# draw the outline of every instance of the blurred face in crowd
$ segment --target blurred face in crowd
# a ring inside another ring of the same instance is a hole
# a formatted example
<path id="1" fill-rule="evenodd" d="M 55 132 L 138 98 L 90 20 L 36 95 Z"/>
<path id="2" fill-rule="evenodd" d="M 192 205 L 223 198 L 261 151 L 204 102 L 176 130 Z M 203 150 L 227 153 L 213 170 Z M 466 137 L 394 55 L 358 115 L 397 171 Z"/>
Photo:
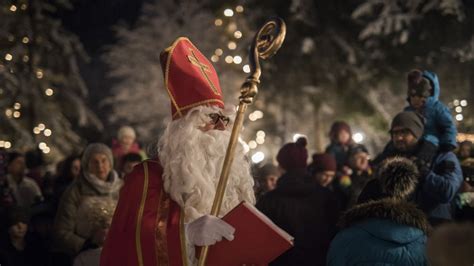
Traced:
<path id="1" fill-rule="evenodd" d="M 471 153 L 471 145 L 468 143 L 460 145 L 459 149 L 459 153 L 460 157 L 465 158 L 466 158 L 470 157 Z"/>
<path id="2" fill-rule="evenodd" d="M 8 165 L 7 169 L 9 174 L 10 174 L 13 176 L 23 176 L 26 170 L 25 157 L 21 156 L 15 159 Z"/>
<path id="3" fill-rule="evenodd" d="M 403 152 L 407 152 L 412 150 L 416 147 L 418 140 L 409 129 L 396 126 L 398 127 L 394 127 L 391 131 L 391 135 L 394 146 L 397 150 Z"/>
<path id="4" fill-rule="evenodd" d="M 418 110 L 419 109 L 423 108 L 426 102 L 427 97 L 418 96 L 414 95 L 416 96 L 410 96 L 410 105 L 414 108 Z"/>
<path id="5" fill-rule="evenodd" d="M 315 178 L 316 180 L 321 186 L 326 187 L 331 183 L 335 176 L 335 171 L 322 171 L 324 172 L 319 172 L 315 174 Z"/>
<path id="6" fill-rule="evenodd" d="M 368 169 L 369 165 L 369 157 L 368 153 L 364 152 L 359 152 L 355 154 L 350 158 L 350 166 L 353 170 L 360 171 L 364 171 Z"/>
<path id="7" fill-rule="evenodd" d="M 72 162 L 70 171 L 73 177 L 75 178 L 79 176 L 80 175 L 81 165 L 81 161 L 78 159 L 76 159 Z"/>
<path id="8" fill-rule="evenodd" d="M 276 187 L 277 182 L 278 178 L 276 175 L 268 175 L 265 180 L 265 184 L 266 188 L 267 191 L 271 191 L 275 189 Z"/>
<path id="9" fill-rule="evenodd" d="M 132 172 L 134 166 L 140 163 L 140 161 L 127 161 L 123 163 L 122 171 L 124 174 L 128 174 Z"/>
<path id="10" fill-rule="evenodd" d="M 122 137 L 121 135 L 120 141 L 121 145 L 125 147 L 131 147 L 135 140 L 135 137 L 131 135 L 123 135 Z"/>
<path id="11" fill-rule="evenodd" d="M 22 222 L 19 222 L 9 227 L 9 234 L 11 238 L 18 239 L 24 238 L 26 234 L 28 227 L 28 225 Z"/>
<path id="12" fill-rule="evenodd" d="M 101 180 L 105 181 L 107 178 L 111 170 L 111 163 L 106 155 L 102 153 L 97 153 L 92 155 L 88 163 L 88 169 L 89 173 L 94 175 Z"/>
<path id="13" fill-rule="evenodd" d="M 348 132 L 345 130 L 341 130 L 338 134 L 337 138 L 339 143 L 343 144 L 347 144 L 350 140 L 351 136 L 350 136 L 349 132 Z"/>

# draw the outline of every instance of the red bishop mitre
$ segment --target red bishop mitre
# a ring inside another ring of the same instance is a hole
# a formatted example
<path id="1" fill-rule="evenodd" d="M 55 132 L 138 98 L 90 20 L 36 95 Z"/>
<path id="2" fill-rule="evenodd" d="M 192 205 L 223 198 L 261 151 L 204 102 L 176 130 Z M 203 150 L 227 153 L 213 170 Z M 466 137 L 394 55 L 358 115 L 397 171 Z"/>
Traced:
<path id="1" fill-rule="evenodd" d="M 173 120 L 177 119 L 185 115 L 188 110 L 201 105 L 212 105 L 224 108 L 223 99 L 218 77 L 214 68 L 207 58 L 194 46 L 188 38 L 180 37 L 169 47 L 164 50 L 160 55 L 160 59 L 164 74 L 164 78 L 165 86 L 171 101 L 172 116 Z"/>

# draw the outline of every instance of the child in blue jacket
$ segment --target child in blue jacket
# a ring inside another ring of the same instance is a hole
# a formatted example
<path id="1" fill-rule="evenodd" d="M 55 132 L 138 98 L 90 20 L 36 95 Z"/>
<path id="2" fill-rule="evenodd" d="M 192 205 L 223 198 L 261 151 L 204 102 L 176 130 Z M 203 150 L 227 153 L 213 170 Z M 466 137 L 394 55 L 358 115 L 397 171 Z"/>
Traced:
<path id="1" fill-rule="evenodd" d="M 422 115 L 425 119 L 425 128 L 423 137 L 424 141 L 419 153 L 417 154 L 418 162 L 427 167 L 429 167 L 432 160 L 438 149 L 445 152 L 456 149 L 456 140 L 457 130 L 450 111 L 439 99 L 440 91 L 440 87 L 437 75 L 434 72 L 415 69 L 409 72 L 407 77 L 408 85 L 407 98 L 409 105 L 405 110 L 410 111 L 414 111 Z"/>

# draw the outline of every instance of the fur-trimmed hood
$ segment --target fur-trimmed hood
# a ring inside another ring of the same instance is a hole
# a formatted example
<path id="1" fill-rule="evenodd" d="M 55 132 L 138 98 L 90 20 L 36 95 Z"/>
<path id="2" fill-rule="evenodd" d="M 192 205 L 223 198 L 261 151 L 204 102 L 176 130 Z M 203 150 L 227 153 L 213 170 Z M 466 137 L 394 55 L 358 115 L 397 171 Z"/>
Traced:
<path id="1" fill-rule="evenodd" d="M 361 226 L 371 234 L 381 238 L 398 242 L 409 241 L 411 237 L 418 237 L 418 235 L 429 234 L 431 228 L 425 214 L 420 210 L 416 208 L 415 204 L 393 199 L 382 199 L 384 200 L 372 201 L 358 205 L 344 213 L 339 222 L 338 226 L 343 229 L 354 226 Z M 411 235 L 406 233 L 396 235 L 392 230 L 387 230 L 382 226 L 374 226 L 374 221 L 377 223 L 384 222 L 392 223 L 391 228 L 396 229 L 395 232 L 400 233 L 410 227 L 415 230 L 411 232 Z"/>

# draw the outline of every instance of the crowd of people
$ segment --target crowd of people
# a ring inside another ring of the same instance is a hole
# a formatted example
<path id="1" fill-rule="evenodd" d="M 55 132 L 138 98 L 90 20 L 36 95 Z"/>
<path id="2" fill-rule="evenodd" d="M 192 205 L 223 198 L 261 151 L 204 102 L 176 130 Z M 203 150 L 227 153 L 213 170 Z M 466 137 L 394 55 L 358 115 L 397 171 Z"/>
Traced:
<path id="1" fill-rule="evenodd" d="M 440 87 L 435 73 L 415 70 L 408 73 L 408 107 L 393 118 L 389 129 L 390 139 L 383 151 L 372 159 L 365 145 L 353 143 L 350 125 L 340 120 L 333 124 L 329 133 L 330 143 L 325 152 L 308 156 L 307 139 L 301 138 L 280 148 L 275 162 L 253 167 L 254 191 L 250 188 L 253 182 L 245 179 L 249 172 L 244 156 L 237 156 L 230 174 L 239 177 L 231 182 L 227 191 L 230 195 L 223 205 L 223 213 L 232 208 L 241 200 L 249 201 L 281 228 L 294 237 L 294 246 L 273 261 L 273 265 L 472 265 L 474 241 L 474 203 L 472 142 L 456 143 L 456 129 L 448 109 L 438 100 Z M 138 222 L 133 215 L 138 211 L 138 218 L 149 217 L 151 222 L 137 225 L 138 230 L 149 230 L 161 239 L 168 237 L 168 244 L 155 249 L 167 248 L 169 255 L 173 253 L 176 218 L 181 207 L 188 239 L 193 246 L 211 245 L 224 238 L 232 241 L 233 231 L 219 219 L 207 215 L 215 190 L 210 184 L 215 185 L 228 141 L 214 131 L 224 131 L 230 122 L 218 101 L 217 106 L 201 106 L 185 115 L 183 109 L 173 108 L 173 119 L 159 142 L 159 156 L 144 163 L 145 155 L 138 145 L 133 128 L 123 126 L 110 147 L 102 143 L 90 143 L 80 155 L 71 155 L 58 164 L 56 174 L 45 173 L 41 153 L 36 151 L 25 153 L 3 151 L 0 155 L 0 215 L 1 219 L 0 266 L 99 265 L 101 252 L 103 265 L 114 265 L 115 261 L 125 262 L 131 257 L 113 252 L 130 246 L 118 240 L 153 241 L 154 238 L 140 240 L 137 231 L 125 227 Z M 151 260 L 169 260 L 167 256 L 158 252 Z M 212 97 L 221 96 L 212 85 Z M 150 194 L 140 200 L 142 188 Z M 210 240 L 207 231 L 215 235 Z M 142 252 L 131 248 L 127 252 Z M 202 124 L 203 117 L 210 120 Z M 160 175 L 155 180 L 152 174 Z"/>

